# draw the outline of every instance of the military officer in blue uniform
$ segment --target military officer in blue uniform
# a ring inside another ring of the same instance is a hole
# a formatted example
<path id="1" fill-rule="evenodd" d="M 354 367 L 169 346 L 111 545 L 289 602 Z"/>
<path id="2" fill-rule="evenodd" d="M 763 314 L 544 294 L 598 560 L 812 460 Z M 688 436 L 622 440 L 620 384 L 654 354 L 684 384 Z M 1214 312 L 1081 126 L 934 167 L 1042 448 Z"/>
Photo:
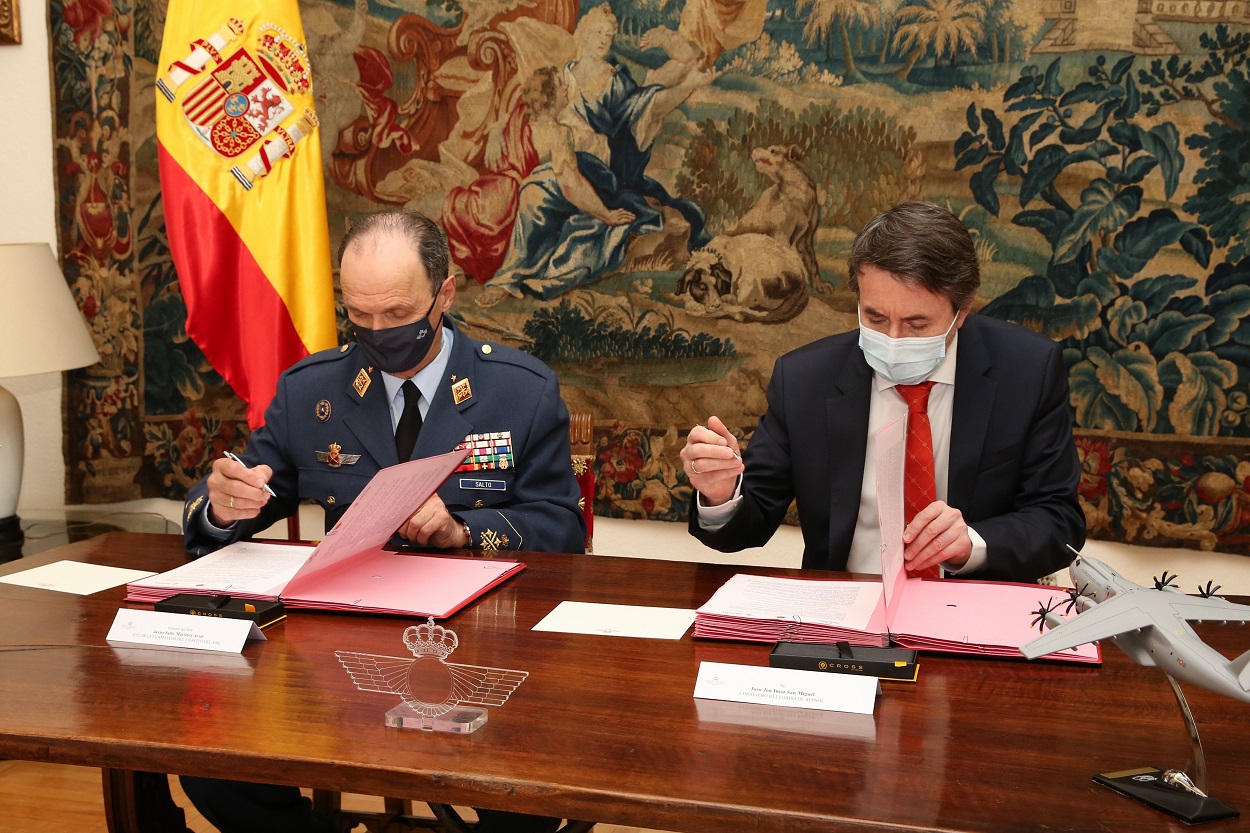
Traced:
<path id="1" fill-rule="evenodd" d="M 368 215 L 345 234 L 339 253 L 342 296 L 357 342 L 310 356 L 283 373 L 265 419 L 240 460 L 216 459 L 210 474 L 189 491 L 185 511 L 186 549 L 194 557 L 259 531 L 295 512 L 301 499 L 312 499 L 325 509 L 328 530 L 379 470 L 403 461 L 447 452 L 464 442 L 471 449 L 465 461 L 426 503 L 415 510 L 396 534 L 422 547 L 584 552 L 586 527 L 572 470 L 568 437 L 569 419 L 554 373 L 537 359 L 508 347 L 476 341 L 458 330 L 448 316 L 455 293 L 446 240 L 430 219 L 409 210 Z M 204 815 L 224 833 L 251 831 L 329 831 L 329 822 L 317 816 L 297 788 L 183 777 L 183 788 Z M 559 820 L 482 810 L 478 831 L 553 831 Z"/>
<path id="2" fill-rule="evenodd" d="M 189 491 L 186 506 L 186 548 L 195 557 L 260 531 L 296 511 L 299 500 L 310 499 L 325 508 L 327 530 L 381 468 L 399 463 L 395 434 L 406 403 L 401 384 L 410 378 L 419 390 L 422 424 L 408 460 L 443 453 L 466 441 L 473 449 L 467 459 L 399 533 L 422 546 L 574 552 L 585 550 L 585 519 L 577 503 L 581 495 L 571 471 L 567 412 L 554 374 L 542 362 L 515 349 L 474 340 L 458 330 L 447 314 L 456 293 L 440 231 L 426 219 L 410 212 L 366 217 L 343 238 L 340 278 L 343 298 L 358 341 L 308 357 L 282 375 L 264 425 L 253 434 L 241 464 L 224 458 L 215 461 L 212 473 Z M 425 236 L 420 257 L 414 243 Z"/>

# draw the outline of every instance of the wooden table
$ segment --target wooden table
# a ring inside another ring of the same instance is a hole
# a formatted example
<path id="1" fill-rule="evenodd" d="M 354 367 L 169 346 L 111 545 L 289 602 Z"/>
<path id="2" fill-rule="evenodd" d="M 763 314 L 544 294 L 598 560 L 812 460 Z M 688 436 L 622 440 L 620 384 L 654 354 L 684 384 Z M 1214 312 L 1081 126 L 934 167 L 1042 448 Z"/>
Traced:
<path id="1" fill-rule="evenodd" d="M 886 683 L 872 720 L 834 717 L 805 731 L 735 723 L 734 709 L 691 697 L 700 660 L 766 665 L 767 646 L 692 640 L 666 641 L 531 632 L 532 626 L 562 600 L 696 608 L 739 568 L 609 557 L 524 554 L 528 569 L 447 622 L 462 639 L 452 661 L 525 670 L 530 676 L 484 728 L 469 737 L 384 728 L 382 715 L 397 698 L 357 691 L 333 654 L 336 649 L 404 656 L 403 618 L 298 611 L 268 631 L 269 639 L 226 661 L 150 648 L 108 646 L 103 639 L 124 594 L 120 588 L 85 598 L 0 584 L 0 756 L 111 768 L 251 779 L 682 831 L 952 830 L 957 831 L 1158 831 L 1183 829 L 1180 822 L 1091 783 L 1091 774 L 1143 766 L 1186 766 L 1188 746 L 1172 695 L 1159 672 L 1138 667 L 1109 645 L 1103 667 L 923 656 L 918 684 Z M 1250 814 L 1250 706 L 1192 689 L 1189 700 L 1205 736 L 1212 794 Z M 6 572 L 64 558 L 152 570 L 164 570 L 182 561 L 180 537 L 116 532 L 0 567 Z M 1250 629 L 1205 627 L 1207 639 L 1230 655 L 1250 645 Z M 1207 830 L 1250 829 L 1244 819 L 1208 825 Z M 116 806 L 118 818 L 135 808 Z"/>

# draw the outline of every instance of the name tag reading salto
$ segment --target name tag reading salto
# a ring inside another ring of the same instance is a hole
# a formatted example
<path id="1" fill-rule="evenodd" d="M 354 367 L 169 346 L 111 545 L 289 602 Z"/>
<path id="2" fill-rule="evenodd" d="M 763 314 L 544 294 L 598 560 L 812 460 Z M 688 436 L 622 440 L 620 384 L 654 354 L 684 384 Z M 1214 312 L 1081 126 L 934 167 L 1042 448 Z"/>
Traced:
<path id="1" fill-rule="evenodd" d="M 468 478 L 460 478 L 460 488 L 471 490 L 491 490 L 506 491 L 506 481 L 502 480 L 492 480 Z"/>

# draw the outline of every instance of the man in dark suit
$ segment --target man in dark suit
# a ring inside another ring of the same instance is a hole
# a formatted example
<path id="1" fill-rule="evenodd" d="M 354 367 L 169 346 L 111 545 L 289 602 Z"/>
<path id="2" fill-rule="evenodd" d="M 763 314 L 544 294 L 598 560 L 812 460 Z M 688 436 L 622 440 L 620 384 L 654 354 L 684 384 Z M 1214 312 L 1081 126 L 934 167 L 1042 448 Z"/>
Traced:
<path id="1" fill-rule="evenodd" d="M 257 532 L 297 510 L 300 499 L 316 500 L 325 510 L 328 530 L 380 469 L 407 460 L 447 452 L 465 440 L 475 449 L 460 468 L 396 533 L 422 547 L 583 552 L 586 530 L 571 464 L 568 415 L 554 374 L 539 360 L 508 347 L 476 341 L 458 330 L 447 315 L 455 294 L 445 237 L 427 217 L 404 210 L 366 216 L 346 234 L 339 249 L 341 293 L 357 342 L 310 356 L 284 373 L 262 427 L 253 434 L 241 462 L 225 458 L 214 461 L 212 472 L 188 492 L 184 523 L 187 552 L 195 557 Z M 183 788 L 205 817 L 225 833 L 331 830 L 295 787 L 182 777 Z M 482 810 L 478 831 L 550 831 L 559 820 Z"/>
<path id="2" fill-rule="evenodd" d="M 804 568 L 880 572 L 874 437 L 879 429 L 909 413 L 908 391 L 924 386 L 931 431 L 932 498 L 906 520 L 904 557 L 907 571 L 923 574 L 939 564 L 949 576 L 1029 582 L 1066 566 L 1085 540 L 1084 517 L 1077 498 L 1079 465 L 1073 439 L 1067 377 L 1059 346 L 1034 332 L 1001 321 L 969 314 L 980 280 L 975 248 L 965 227 L 947 210 L 915 202 L 902 204 L 872 219 L 855 240 L 847 268 L 859 303 L 860 329 L 816 341 L 778 359 L 767 392 L 768 406 L 743 456 L 734 437 L 716 416 L 692 430 L 681 454 L 688 477 L 698 493 L 689 518 L 692 535 L 726 553 L 766 543 L 795 499 L 804 538 Z"/>

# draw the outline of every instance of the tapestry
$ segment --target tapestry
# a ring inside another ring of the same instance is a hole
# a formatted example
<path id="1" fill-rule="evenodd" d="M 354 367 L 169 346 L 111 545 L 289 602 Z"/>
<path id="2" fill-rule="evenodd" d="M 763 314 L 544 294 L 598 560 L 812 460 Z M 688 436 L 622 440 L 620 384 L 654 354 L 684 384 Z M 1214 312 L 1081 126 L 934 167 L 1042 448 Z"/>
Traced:
<path id="1" fill-rule="evenodd" d="M 1250 284 L 1250 3 L 1239 0 L 325 0 L 301 3 L 312 66 L 333 247 L 356 217 L 386 206 L 408 206 L 436 218 L 448 235 L 458 275 L 454 314 L 469 333 L 531 352 L 557 371 L 569 409 L 595 415 L 595 512 L 603 516 L 682 520 L 692 497 L 677 455 L 689 429 L 715 413 L 749 442 L 775 358 L 814 339 L 857 327 L 855 299 L 846 286 L 846 258 L 855 233 L 873 214 L 909 198 L 945 205 L 971 229 L 984 275 L 976 312 L 1022 323 L 1064 345 L 1084 475 L 1079 489 L 1092 538 L 1250 553 Z M 67 395 L 68 501 L 98 502 L 157 496 L 179 499 L 223 450 L 242 450 L 249 435 L 242 405 L 184 334 L 185 311 L 165 238 L 154 142 L 154 90 L 164 13 L 162 0 L 53 0 L 51 8 L 60 237 L 65 271 L 93 331 L 103 361 L 69 376 Z"/>

